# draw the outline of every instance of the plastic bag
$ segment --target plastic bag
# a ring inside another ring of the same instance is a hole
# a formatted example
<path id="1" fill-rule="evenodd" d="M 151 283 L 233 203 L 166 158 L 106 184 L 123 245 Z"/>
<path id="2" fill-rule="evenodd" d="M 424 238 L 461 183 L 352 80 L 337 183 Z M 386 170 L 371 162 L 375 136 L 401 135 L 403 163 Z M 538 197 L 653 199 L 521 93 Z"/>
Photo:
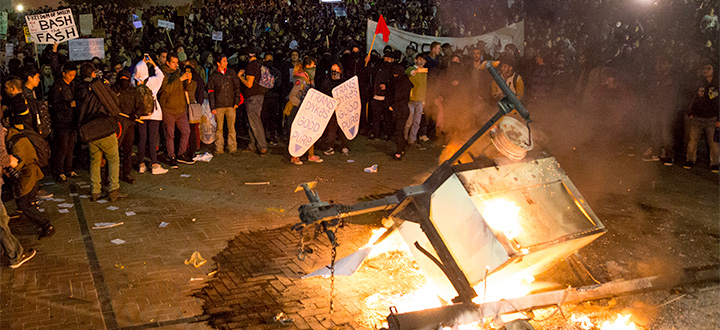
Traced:
<path id="1" fill-rule="evenodd" d="M 200 128 L 202 133 L 201 138 L 202 143 L 207 144 L 211 144 L 215 142 L 215 137 L 217 128 L 217 124 L 213 114 L 212 113 L 209 105 L 209 101 L 206 99 L 202 105 L 202 115 L 201 119 Z"/>

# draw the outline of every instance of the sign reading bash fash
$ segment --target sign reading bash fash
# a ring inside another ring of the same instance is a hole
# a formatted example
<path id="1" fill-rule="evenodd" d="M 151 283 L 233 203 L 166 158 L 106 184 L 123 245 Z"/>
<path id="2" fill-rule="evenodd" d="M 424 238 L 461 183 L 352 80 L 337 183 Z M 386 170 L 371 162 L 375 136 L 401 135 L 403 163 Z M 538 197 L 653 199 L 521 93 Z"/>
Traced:
<path id="1" fill-rule="evenodd" d="M 53 12 L 41 14 L 24 16 L 28 26 L 32 42 L 39 44 L 51 44 L 58 43 L 78 38 L 79 34 L 75 24 L 71 9 L 64 9 Z"/>

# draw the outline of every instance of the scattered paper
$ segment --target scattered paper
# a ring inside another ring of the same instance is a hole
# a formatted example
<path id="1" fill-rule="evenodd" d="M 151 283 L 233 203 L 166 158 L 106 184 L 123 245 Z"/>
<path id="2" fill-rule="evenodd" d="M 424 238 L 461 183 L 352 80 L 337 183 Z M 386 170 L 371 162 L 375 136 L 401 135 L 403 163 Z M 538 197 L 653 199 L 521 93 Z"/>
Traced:
<path id="1" fill-rule="evenodd" d="M 136 215 L 136 213 L 132 211 L 127 211 L 129 212 L 125 212 L 126 216 L 132 216 Z"/>
<path id="2" fill-rule="evenodd" d="M 210 162 L 213 157 L 214 156 L 210 153 L 207 153 L 207 152 L 202 155 L 196 155 L 192 160 L 205 162 Z"/>
<path id="3" fill-rule="evenodd" d="M 78 196 L 78 193 L 69 193 L 69 196 L 74 197 Z"/>
<path id="4" fill-rule="evenodd" d="M 185 178 L 190 177 L 190 174 L 182 174 L 179 176 Z"/>
<path id="5" fill-rule="evenodd" d="M 77 197 L 84 198 L 90 198 L 88 197 L 90 196 L 86 195 L 82 194 L 84 195 L 80 195 Z"/>
<path id="6" fill-rule="evenodd" d="M 100 199 L 100 200 L 95 201 L 98 203 L 107 203 L 108 201 L 104 199 Z"/>
<path id="7" fill-rule="evenodd" d="M 78 185 L 82 185 L 87 184 L 87 182 L 81 181 L 75 183 Z"/>
<path id="8" fill-rule="evenodd" d="M 162 228 L 166 227 L 170 224 L 168 223 L 163 221 L 163 222 L 160 223 L 159 227 Z"/>
<path id="9" fill-rule="evenodd" d="M 118 245 L 126 243 L 125 242 L 125 241 L 121 239 L 117 238 L 112 240 L 111 241 L 111 242 Z"/>
<path id="10" fill-rule="evenodd" d="M 67 209 L 59 209 L 58 212 L 61 213 L 69 213 L 69 210 Z"/>
<path id="11" fill-rule="evenodd" d="M 204 279 L 202 278 L 196 278 L 194 277 L 189 280 L 191 281 L 200 281 Z"/>
<path id="12" fill-rule="evenodd" d="M 348 159 L 347 162 L 350 163 L 354 163 L 355 161 L 351 159 Z"/>
<path id="13" fill-rule="evenodd" d="M 59 204 L 58 207 L 67 208 L 71 208 L 75 205 L 71 203 L 62 203 L 64 204 Z"/>
<path id="14" fill-rule="evenodd" d="M 42 185 L 47 186 L 53 185 L 56 183 L 54 182 L 46 182 Z"/>
<path id="15" fill-rule="evenodd" d="M 52 195 L 47 195 L 49 196 L 38 196 L 39 199 L 48 200 L 53 200 L 53 199 Z"/>
<path id="16" fill-rule="evenodd" d="M 110 206 L 106 208 L 109 210 L 114 211 L 120 208 L 118 207 L 114 206 Z"/>
<path id="17" fill-rule="evenodd" d="M 268 185 L 271 183 L 269 182 L 245 182 L 245 185 Z"/>
<path id="18" fill-rule="evenodd" d="M 185 260 L 184 263 L 187 265 L 193 264 L 192 265 L 197 268 L 203 265 L 208 261 L 202 257 L 198 251 L 194 252 L 189 260 Z"/>
<path id="19" fill-rule="evenodd" d="M 116 223 L 110 222 L 101 222 L 99 223 L 95 223 L 95 227 L 91 228 L 94 229 L 96 229 L 109 228 L 122 225 L 125 223 L 123 222 Z"/>
<path id="20" fill-rule="evenodd" d="M 38 208 L 39 212 L 43 212 L 46 210 L 43 208 Z"/>
<path id="21" fill-rule="evenodd" d="M 376 164 L 373 165 L 364 169 L 365 172 L 372 173 L 376 173 L 378 168 L 378 165 Z"/>
<path id="22" fill-rule="evenodd" d="M 66 199 L 56 198 L 51 198 L 48 200 L 51 200 L 57 202 L 64 202 L 65 200 Z"/>
<path id="23" fill-rule="evenodd" d="M 90 188 L 90 185 L 86 184 L 85 185 L 81 185 L 78 187 L 85 189 Z"/>

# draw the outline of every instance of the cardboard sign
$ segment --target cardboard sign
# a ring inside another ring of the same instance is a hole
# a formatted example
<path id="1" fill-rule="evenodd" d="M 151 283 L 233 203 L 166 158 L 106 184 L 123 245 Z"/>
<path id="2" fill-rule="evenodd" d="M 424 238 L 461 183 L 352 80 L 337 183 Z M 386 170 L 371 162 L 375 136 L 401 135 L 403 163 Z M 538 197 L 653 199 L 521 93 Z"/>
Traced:
<path id="1" fill-rule="evenodd" d="M 333 98 L 339 102 L 338 106 L 335 110 L 335 114 L 339 125 L 348 140 L 352 140 L 358 133 L 361 114 L 361 103 L 358 78 L 355 76 L 334 88 L 332 91 Z"/>
<path id="2" fill-rule="evenodd" d="M 9 63 L 10 59 L 12 59 L 14 54 L 14 45 L 11 43 L 6 43 L 5 48 L 5 66 L 7 67 Z"/>
<path id="3" fill-rule="evenodd" d="M 133 24 L 136 29 L 144 27 L 143 26 L 143 25 L 141 21 L 133 21 Z"/>
<path id="4" fill-rule="evenodd" d="M 92 37 L 95 38 L 105 38 L 106 36 L 106 34 L 105 29 L 96 29 L 92 30 Z"/>
<path id="5" fill-rule="evenodd" d="M 336 7 L 333 9 L 336 17 L 347 17 L 347 13 L 345 9 L 340 7 Z"/>
<path id="6" fill-rule="evenodd" d="M 221 31 L 213 31 L 212 34 L 212 40 L 217 41 L 222 41 L 223 39 L 223 32 Z"/>
<path id="7" fill-rule="evenodd" d="M 7 34 L 8 19 L 8 15 L 7 12 L 3 11 L 4 12 L 0 12 L 0 35 L 4 35 L 3 36 Z"/>
<path id="8" fill-rule="evenodd" d="M 164 19 L 165 18 L 161 15 L 154 15 L 156 16 L 152 16 L 150 20 L 153 25 L 158 26 L 160 20 Z"/>
<path id="9" fill-rule="evenodd" d="M 93 19 L 93 15 L 91 14 L 84 14 L 79 16 L 80 26 L 80 33 L 83 35 L 91 35 L 92 31 L 94 28 Z"/>
<path id="10" fill-rule="evenodd" d="M 324 94 L 314 89 L 310 89 L 306 95 L 302 103 L 292 124 L 291 131 L 291 135 L 288 147 L 289 153 L 294 157 L 299 157 L 305 153 L 322 135 L 333 113 L 339 102 L 331 97 Z"/>
<path id="11" fill-rule="evenodd" d="M 25 40 L 26 43 L 32 43 L 32 42 L 29 30 L 27 26 L 24 26 L 23 28 Z"/>
<path id="12" fill-rule="evenodd" d="M 105 55 L 104 42 L 104 38 L 86 38 L 84 39 L 75 39 L 68 42 L 69 53 L 69 57 L 71 61 L 81 61 L 90 60 L 96 57 L 103 59 Z"/>
<path id="13" fill-rule="evenodd" d="M 65 9 L 43 14 L 31 15 L 25 16 L 32 41 L 38 44 L 51 44 L 58 43 L 78 38 L 79 34 L 75 24 L 71 9 Z"/>
<path id="14" fill-rule="evenodd" d="M 167 21 L 163 20 L 158 20 L 158 27 L 160 27 L 168 29 L 173 29 L 175 28 L 175 24 L 172 22 Z"/>
<path id="15" fill-rule="evenodd" d="M 190 15 L 191 11 L 191 5 L 189 4 L 185 5 L 176 7 L 177 14 L 178 16 L 187 17 Z"/>

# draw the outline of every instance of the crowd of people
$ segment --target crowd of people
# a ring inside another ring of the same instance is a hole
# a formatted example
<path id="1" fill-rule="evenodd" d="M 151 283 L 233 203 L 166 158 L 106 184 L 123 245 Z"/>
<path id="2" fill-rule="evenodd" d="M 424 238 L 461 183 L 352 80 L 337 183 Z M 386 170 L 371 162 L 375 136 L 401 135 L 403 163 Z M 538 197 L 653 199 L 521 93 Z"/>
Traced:
<path id="1" fill-rule="evenodd" d="M 38 227 L 40 239 L 56 232 L 48 217 L 37 210 L 36 202 L 44 172 L 60 183 L 77 176 L 77 169 L 89 169 L 92 201 L 107 197 L 111 202 L 129 197 L 120 191 L 120 181 L 135 184 L 135 173 L 166 174 L 170 169 L 195 164 L 195 155 L 206 150 L 217 156 L 245 150 L 263 157 L 270 153 L 288 153 L 271 147 L 288 142 L 292 120 L 310 87 L 330 96 L 333 88 L 357 75 L 363 108 L 359 130 L 367 138 L 394 141 L 390 157 L 402 161 L 407 148 L 435 139 L 444 143 L 461 142 L 495 112 L 503 94 L 482 63 L 498 59 L 497 69 L 513 93 L 537 113 L 561 115 L 569 109 L 592 119 L 591 127 L 618 142 L 644 147 L 643 159 L 673 165 L 676 155 L 685 154 L 684 168 L 691 168 L 696 163 L 699 140 L 705 133 L 712 172 L 718 172 L 718 48 L 714 43 L 718 32 L 717 0 L 634 2 L 616 0 L 548 1 L 485 1 L 469 4 L 457 0 L 351 1 L 337 5 L 305 1 L 206 1 L 203 6 L 128 8 L 116 3 L 103 6 L 71 5 L 74 15 L 93 13 L 95 29 L 105 36 L 105 57 L 80 63 L 69 60 L 67 44 L 48 45 L 36 54 L 36 45 L 26 43 L 23 36 L 23 15 L 46 12 L 53 8 L 9 13 L 7 43 L 13 43 L 15 50 L 0 69 L 4 90 L 0 160 L 20 213 Z M 432 43 L 427 50 L 412 48 L 367 52 L 365 45 L 366 19 L 376 19 L 381 13 L 392 27 L 420 34 L 457 37 L 483 34 L 519 21 L 525 21 L 524 53 L 511 43 L 502 48 L 478 41 L 474 47 L 459 49 L 451 44 Z M 323 137 L 302 158 L 286 156 L 290 164 L 322 163 L 321 155 L 350 154 L 352 147 L 333 116 Z M 14 268 L 33 257 L 34 251 L 24 251 L 7 226 L 8 216 L 3 206 L 0 241 Z M 200 114 L 205 103 L 217 125 L 210 143 L 203 143 Z M 175 22 L 175 29 L 158 28 L 157 19 Z M 223 32 L 221 40 L 212 40 L 215 31 Z M 681 131 L 674 129 L 677 118 L 681 118 Z"/>

